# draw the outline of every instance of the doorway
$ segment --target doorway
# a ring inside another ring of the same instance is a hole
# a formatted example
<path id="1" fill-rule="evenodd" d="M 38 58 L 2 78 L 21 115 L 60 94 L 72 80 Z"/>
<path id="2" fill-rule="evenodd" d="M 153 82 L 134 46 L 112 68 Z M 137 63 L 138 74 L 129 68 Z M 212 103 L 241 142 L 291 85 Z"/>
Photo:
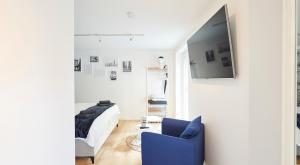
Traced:
<path id="1" fill-rule="evenodd" d="M 186 120 L 190 119 L 189 118 L 189 93 L 190 73 L 190 69 L 188 53 L 187 47 L 184 47 L 183 50 L 179 51 L 176 55 L 176 112 L 175 114 L 176 118 Z"/>

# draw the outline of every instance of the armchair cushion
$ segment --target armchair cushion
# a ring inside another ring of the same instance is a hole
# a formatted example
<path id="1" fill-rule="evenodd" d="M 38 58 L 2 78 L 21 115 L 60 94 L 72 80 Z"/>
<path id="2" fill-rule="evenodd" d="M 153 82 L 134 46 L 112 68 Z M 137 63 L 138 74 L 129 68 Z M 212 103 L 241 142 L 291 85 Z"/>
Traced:
<path id="1" fill-rule="evenodd" d="M 181 120 L 168 118 L 164 118 L 162 122 L 162 134 L 176 137 L 179 137 L 184 130 L 190 122 L 191 121 L 187 121 Z"/>
<path id="2" fill-rule="evenodd" d="M 182 138 L 189 139 L 194 137 L 198 135 L 201 130 L 201 116 L 198 117 L 188 124 L 184 131 L 181 133 L 179 137 Z"/>

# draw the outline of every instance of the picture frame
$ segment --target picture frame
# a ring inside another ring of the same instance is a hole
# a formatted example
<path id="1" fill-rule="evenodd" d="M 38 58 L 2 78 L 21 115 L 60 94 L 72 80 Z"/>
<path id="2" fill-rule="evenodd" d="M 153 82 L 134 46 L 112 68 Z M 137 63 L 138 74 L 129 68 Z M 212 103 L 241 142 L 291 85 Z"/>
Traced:
<path id="1" fill-rule="evenodd" d="M 110 73 L 110 80 L 114 81 L 117 80 L 117 71 L 115 70 L 111 70 Z"/>
<path id="2" fill-rule="evenodd" d="M 215 61 L 215 57 L 214 52 L 213 50 L 209 50 L 205 52 L 206 61 L 209 63 L 210 62 L 211 62 Z"/>
<path id="3" fill-rule="evenodd" d="M 232 65 L 232 63 L 230 57 L 224 56 L 226 57 L 221 57 L 221 62 L 222 60 L 223 67 L 231 67 Z"/>
<path id="4" fill-rule="evenodd" d="M 106 67 L 118 67 L 118 59 L 112 59 L 114 60 L 110 60 L 106 61 L 105 66 Z"/>
<path id="5" fill-rule="evenodd" d="M 81 58 L 75 58 L 74 61 L 74 71 L 77 72 L 81 72 Z"/>
<path id="6" fill-rule="evenodd" d="M 90 56 L 90 63 L 98 63 L 99 61 L 99 57 L 97 56 Z"/>
<path id="7" fill-rule="evenodd" d="M 132 72 L 132 61 L 130 60 L 126 60 L 128 61 L 123 61 L 122 64 L 122 68 L 123 72 Z"/>

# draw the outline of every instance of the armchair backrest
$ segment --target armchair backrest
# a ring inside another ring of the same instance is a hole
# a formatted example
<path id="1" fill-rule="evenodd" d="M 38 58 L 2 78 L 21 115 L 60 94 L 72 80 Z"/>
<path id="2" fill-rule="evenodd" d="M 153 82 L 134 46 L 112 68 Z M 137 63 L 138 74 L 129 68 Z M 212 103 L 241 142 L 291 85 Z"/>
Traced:
<path id="1" fill-rule="evenodd" d="M 186 127 L 190 122 L 188 121 L 174 119 L 164 118 L 162 122 L 162 134 L 167 136 L 163 136 L 159 135 L 151 137 L 150 139 L 150 133 L 147 137 L 157 144 L 156 142 L 166 140 L 166 142 L 172 142 L 177 141 L 176 140 L 184 130 Z M 193 165 L 201 165 L 204 163 L 205 155 L 205 135 L 204 124 L 202 123 L 201 122 L 200 131 L 195 137 L 188 139 L 181 139 L 184 141 L 188 143 L 191 147 L 189 152 L 183 151 L 185 154 L 189 154 L 190 158 L 190 162 L 186 164 Z M 149 149 L 147 151 L 147 147 L 154 145 L 149 142 L 144 141 L 144 151 L 142 155 L 144 156 L 143 162 L 145 163 L 149 161 L 152 165 L 154 161 L 157 165 L 164 164 L 170 164 L 170 162 L 166 163 L 160 159 L 156 161 L 155 157 L 151 157 L 152 154 L 148 154 L 151 153 Z M 167 140 L 168 136 L 176 137 L 172 140 Z M 166 152 L 168 153 L 162 153 L 166 155 L 167 155 L 171 152 Z M 172 159 L 165 159 L 169 161 L 174 160 Z M 146 138 L 146 136 L 144 136 L 144 140 L 148 140 Z M 178 145 L 181 144 L 185 144 L 183 143 L 178 143 Z M 153 138 L 156 137 L 156 139 Z M 159 153 L 154 153 L 157 154 Z"/>
<path id="2" fill-rule="evenodd" d="M 191 121 L 180 120 L 168 118 L 164 118 L 162 121 L 162 134 L 176 137 L 179 137 L 182 132 L 183 132 L 186 127 L 190 122 Z"/>
<path id="3" fill-rule="evenodd" d="M 190 142 L 194 143 L 195 149 L 195 154 L 200 156 L 196 156 L 194 157 L 198 160 L 195 160 L 195 162 L 199 162 L 199 164 L 203 164 L 205 159 L 205 130 L 204 125 L 205 124 L 201 123 L 201 129 L 199 133 L 200 134 L 196 134 L 198 135 L 190 139 L 187 140 L 192 141 Z"/>

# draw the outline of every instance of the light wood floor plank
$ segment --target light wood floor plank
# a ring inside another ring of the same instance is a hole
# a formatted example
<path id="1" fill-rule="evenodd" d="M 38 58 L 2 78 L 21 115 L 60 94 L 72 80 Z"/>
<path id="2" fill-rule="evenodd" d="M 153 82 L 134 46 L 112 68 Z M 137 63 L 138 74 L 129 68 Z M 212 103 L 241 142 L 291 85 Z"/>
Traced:
<path id="1" fill-rule="evenodd" d="M 141 153 L 130 149 L 127 145 L 126 142 L 126 138 L 131 135 L 137 134 L 137 130 L 136 125 L 140 123 L 140 121 L 126 120 L 122 120 L 120 121 L 119 122 L 119 127 L 116 127 L 106 141 L 100 150 L 97 154 L 95 158 L 95 165 L 141 165 Z M 77 158 L 76 161 L 76 165 L 88 165 L 92 164 L 89 158 Z"/>

